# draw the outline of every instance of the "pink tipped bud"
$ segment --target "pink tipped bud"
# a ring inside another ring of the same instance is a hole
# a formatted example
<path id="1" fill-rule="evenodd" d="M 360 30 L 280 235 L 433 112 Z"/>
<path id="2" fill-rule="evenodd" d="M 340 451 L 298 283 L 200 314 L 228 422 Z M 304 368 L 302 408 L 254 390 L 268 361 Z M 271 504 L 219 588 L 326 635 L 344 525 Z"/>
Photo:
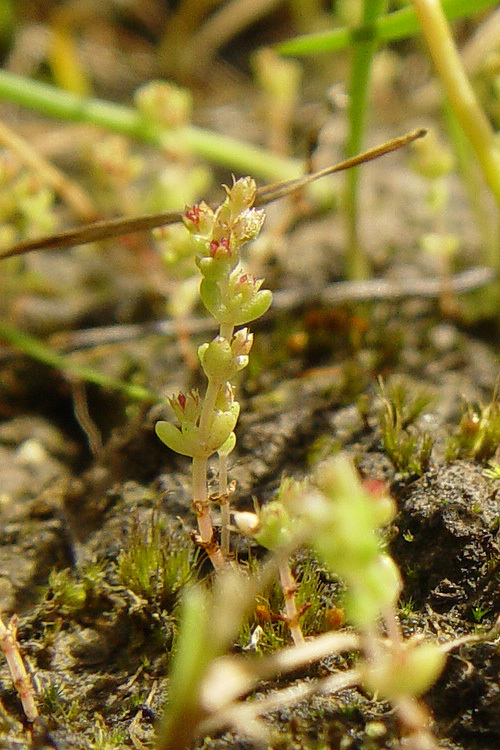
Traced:
<path id="1" fill-rule="evenodd" d="M 181 424 L 188 422 L 195 423 L 198 418 L 200 409 L 200 400 L 198 392 L 195 390 L 191 390 L 186 396 L 182 391 L 168 398 L 169 403 L 176 417 Z"/>
<path id="2" fill-rule="evenodd" d="M 378 498 L 382 496 L 386 496 L 388 493 L 388 488 L 386 483 L 382 480 L 377 479 L 373 478 L 367 478 L 362 481 L 363 487 L 367 493 L 375 498 Z"/>
<path id="3" fill-rule="evenodd" d="M 212 230 L 214 222 L 214 211 L 203 201 L 185 209 L 183 217 L 183 222 L 186 228 L 193 234 L 205 236 L 209 235 Z"/>
<path id="4" fill-rule="evenodd" d="M 219 240 L 212 240 L 209 245 L 210 251 L 210 257 L 217 259 L 222 259 L 231 257 L 231 250 L 229 240 L 227 237 L 223 237 Z"/>
<path id="5" fill-rule="evenodd" d="M 241 533 L 246 536 L 252 536 L 260 530 L 260 520 L 257 514 L 246 511 L 236 512 L 233 515 L 234 521 L 236 526 Z"/>

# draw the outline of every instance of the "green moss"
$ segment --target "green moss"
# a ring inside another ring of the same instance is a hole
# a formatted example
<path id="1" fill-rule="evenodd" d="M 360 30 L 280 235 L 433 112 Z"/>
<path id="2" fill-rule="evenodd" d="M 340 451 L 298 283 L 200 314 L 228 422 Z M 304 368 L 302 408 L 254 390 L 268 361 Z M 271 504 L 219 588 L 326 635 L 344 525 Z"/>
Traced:
<path id="1" fill-rule="evenodd" d="M 449 461 L 461 458 L 470 459 L 485 463 L 494 456 L 500 442 L 500 404 L 495 393 L 491 401 L 488 405 L 476 404 L 466 404 L 458 428 L 453 436 L 448 441 L 446 448 L 446 457 Z M 494 461 L 490 466 L 490 478 L 495 478 L 495 466 Z"/>
<path id="2" fill-rule="evenodd" d="M 48 583 L 48 592 L 47 596 L 56 607 L 66 614 L 70 614 L 79 611 L 85 607 L 87 600 L 87 588 L 84 582 L 77 580 L 70 569 L 55 571 L 50 572 Z"/>
<path id="3" fill-rule="evenodd" d="M 148 532 L 137 530 L 132 533 L 128 548 L 121 553 L 118 560 L 118 572 L 121 582 L 134 593 L 151 602 L 155 602 L 162 606 L 173 603 L 176 594 L 181 587 L 192 577 L 195 565 L 195 554 L 192 543 L 187 534 L 183 533 L 173 536 L 158 524 Z"/>
<path id="4" fill-rule="evenodd" d="M 382 435 L 382 443 L 385 452 L 397 471 L 404 475 L 421 475 L 428 469 L 433 444 L 433 440 L 430 434 L 419 430 L 415 428 L 415 422 L 432 400 L 429 394 L 423 391 L 410 395 L 408 385 L 401 381 L 394 384 L 387 390 L 380 379 L 380 388 L 382 399 L 382 406 L 379 416 L 379 422 Z"/>
<path id="5" fill-rule="evenodd" d="M 314 557 L 309 555 L 298 562 L 294 574 L 297 580 L 296 604 L 299 610 L 303 608 L 304 612 L 299 621 L 306 638 L 326 631 L 331 627 L 328 622 L 330 610 L 335 606 L 333 589 L 339 586 L 329 579 Z M 245 649 L 261 652 L 271 651 L 290 644 L 291 638 L 286 622 L 280 618 L 284 607 L 283 594 L 279 583 L 275 582 L 267 596 L 262 596 L 257 599 L 254 611 L 244 624 L 240 632 L 239 644 Z"/>
<path id="6" fill-rule="evenodd" d="M 67 724 L 71 724 L 77 720 L 81 712 L 82 708 L 80 702 L 76 700 L 69 701 L 65 698 L 60 686 L 56 683 L 51 683 L 44 686 L 39 696 L 42 708 L 42 715 L 55 719 L 58 723 Z"/>

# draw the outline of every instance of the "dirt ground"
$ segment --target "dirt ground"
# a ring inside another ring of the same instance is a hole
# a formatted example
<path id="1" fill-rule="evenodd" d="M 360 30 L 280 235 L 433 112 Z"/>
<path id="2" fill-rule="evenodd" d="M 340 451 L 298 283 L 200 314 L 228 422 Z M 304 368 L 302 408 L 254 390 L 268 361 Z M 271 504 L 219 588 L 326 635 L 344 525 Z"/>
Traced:
<path id="1" fill-rule="evenodd" d="M 251 510 L 253 497 L 264 503 L 272 497 L 283 475 L 304 476 L 318 459 L 344 448 L 353 457 L 363 476 L 387 481 L 399 508 L 388 542 L 405 580 L 400 616 L 405 634 L 419 633 L 442 640 L 490 629 L 499 614 L 499 480 L 484 474 L 486 459 L 445 458 L 449 437 L 468 425 L 463 415 L 469 404 L 470 431 L 476 429 L 478 408 L 493 401 L 498 375 L 496 320 L 474 315 L 491 286 L 467 294 L 449 293 L 449 279 L 419 247 L 420 236 L 435 229 L 435 216 L 426 204 L 427 182 L 410 169 L 407 154 L 395 154 L 364 169 L 360 236 L 376 277 L 394 280 L 423 277 L 438 279 L 438 295 L 337 305 L 322 303 L 308 291 L 342 280 L 345 257 L 345 233 L 340 211 L 310 214 L 291 222 L 285 235 L 280 234 L 280 209 L 270 208 L 267 230 L 273 250 L 263 267 L 272 291 L 306 289 L 299 304 L 284 306 L 256 324 L 251 366 L 238 386 L 242 409 L 230 472 L 237 483 L 233 507 Z M 124 550 L 149 539 L 154 526 L 160 529 L 166 554 L 176 551 L 194 525 L 190 505 L 188 460 L 167 451 L 154 434 L 154 423 L 167 412 L 161 404 L 140 405 L 111 390 L 79 383 L 5 345 L 0 352 L 0 603 L 2 615 L 19 614 L 18 641 L 33 680 L 42 721 L 33 728 L 27 724 L 5 663 L 0 661 L 0 745 L 8 750 L 51 747 L 66 750 L 152 746 L 155 723 L 168 693 L 169 654 L 176 629 L 175 599 L 152 585 L 147 595 L 133 590 L 120 573 Z M 205 340 L 204 333 L 161 335 L 149 323 L 164 319 L 168 279 L 147 234 L 90 248 L 27 256 L 4 280 L 3 316 L 21 329 L 48 340 L 79 362 L 118 378 L 145 385 L 159 395 L 203 383 L 185 355 Z M 451 750 L 493 750 L 500 746 L 500 695 L 498 642 L 488 640 L 452 651 L 442 676 L 426 697 L 441 747 Z M 270 716 L 273 748 L 357 748 L 367 750 L 399 747 L 398 728 L 390 706 L 352 688 L 333 696 L 319 696 Z M 424 433 L 433 435 L 432 453 L 421 469 L 395 467 L 382 442 L 380 376 L 387 392 L 400 383 L 408 402 L 425 392 L 429 402 L 403 432 L 416 437 L 415 456 Z M 221 96 L 215 85 L 194 116 L 205 125 L 259 140 L 263 126 L 255 112 L 256 94 L 251 82 L 239 73 Z M 481 262 L 481 238 L 458 177 L 449 177 L 450 199 L 442 222 L 461 239 L 452 274 Z M 377 103 L 368 137 L 373 144 L 420 125 L 432 125 L 433 114 L 402 106 L 390 115 Z M 321 105 L 318 161 L 336 161 L 345 133 L 345 114 Z M 2 105 L 2 114 L 41 142 L 53 132 L 55 124 Z M 228 733 L 201 741 L 202 748 L 248 748 L 244 739 Z M 328 672 L 328 660 L 289 679 L 296 681 Z M 338 584 L 327 581 L 323 596 L 336 601 Z M 74 165 L 67 151 L 53 157 L 70 170 Z M 117 325 L 115 340 L 101 342 L 100 333 Z M 299 133 L 308 109 L 302 108 L 294 128 Z M 137 147 L 155 169 L 157 156 Z M 71 337 L 84 330 L 86 345 Z"/>

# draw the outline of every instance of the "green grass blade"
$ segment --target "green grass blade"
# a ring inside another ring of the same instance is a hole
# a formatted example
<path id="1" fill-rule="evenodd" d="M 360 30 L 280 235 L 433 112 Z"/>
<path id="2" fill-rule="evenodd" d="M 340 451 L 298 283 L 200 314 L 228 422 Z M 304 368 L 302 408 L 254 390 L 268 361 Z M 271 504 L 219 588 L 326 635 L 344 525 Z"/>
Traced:
<path id="1" fill-rule="evenodd" d="M 364 132 L 367 118 L 368 98 L 373 57 L 378 45 L 377 39 L 373 36 L 369 38 L 360 38 L 356 41 L 353 52 L 351 72 L 349 84 L 349 134 L 346 145 L 346 158 L 352 156 L 362 148 Z M 346 274 L 348 279 L 355 279 L 366 278 L 369 274 L 368 265 L 360 244 L 358 235 L 359 167 L 346 172 L 346 205 L 348 234 L 347 253 L 347 265 Z M 362 26 L 369 27 L 374 25 L 381 14 L 385 13 L 387 6 L 387 0 L 364 0 L 363 7 Z"/>
<path id="2" fill-rule="evenodd" d="M 93 98 L 85 98 L 57 88 L 48 84 L 39 82 L 5 71 L 0 71 L 0 100 L 7 101 L 35 110 L 41 114 L 66 121 L 88 123 L 155 145 L 161 145 L 161 132 L 145 123 L 135 108 Z M 183 145 L 193 150 L 196 155 L 218 165 L 243 174 L 251 174 L 269 181 L 279 181 L 297 178 L 304 173 L 304 165 L 300 160 L 280 157 L 256 146 L 210 131 L 193 126 L 186 126 L 178 132 Z"/>
<path id="3" fill-rule="evenodd" d="M 415 11 L 412 5 L 380 17 L 373 23 L 359 26 L 355 29 L 344 27 L 336 28 L 326 31 L 296 37 L 276 45 L 276 49 L 280 54 L 301 56 L 312 55 L 343 50 L 353 45 L 359 37 L 368 39 L 373 37 L 380 42 L 396 40 L 417 35 L 421 32 Z M 449 20 L 456 20 L 467 17 L 498 4 L 493 0 L 442 0 L 443 10 Z"/>
<path id="4" fill-rule="evenodd" d="M 133 400 L 148 401 L 153 403 L 162 401 L 159 397 L 144 387 L 127 383 L 95 370 L 93 368 L 75 363 L 68 358 L 55 351 L 38 339 L 0 321 L 0 339 L 6 341 L 18 350 L 29 357 L 49 366 L 53 367 L 80 380 L 93 383 L 104 388 L 120 391 Z"/>

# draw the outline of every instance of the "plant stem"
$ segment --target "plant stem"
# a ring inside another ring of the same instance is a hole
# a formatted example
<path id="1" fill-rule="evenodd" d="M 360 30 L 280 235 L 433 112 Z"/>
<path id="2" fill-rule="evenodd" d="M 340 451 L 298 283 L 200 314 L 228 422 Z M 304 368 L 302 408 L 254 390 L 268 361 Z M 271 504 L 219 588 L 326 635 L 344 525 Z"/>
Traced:
<path id="1" fill-rule="evenodd" d="M 220 505 L 221 511 L 221 546 L 223 557 L 228 560 L 230 552 L 230 507 L 227 477 L 227 456 L 219 456 L 219 495 L 223 498 Z M 234 325 L 225 323 L 220 325 L 219 335 L 231 343 L 234 331 Z"/>
<path id="2" fill-rule="evenodd" d="M 193 506 L 196 515 L 200 537 L 201 544 L 205 549 L 210 559 L 215 570 L 221 569 L 224 565 L 225 561 L 220 548 L 214 538 L 214 531 L 211 517 L 209 507 L 210 502 L 208 497 L 206 477 L 207 469 L 207 457 L 194 457 L 192 461 L 192 484 Z"/>
<path id="3" fill-rule="evenodd" d="M 299 613 L 296 606 L 295 595 L 297 587 L 296 582 L 289 565 L 288 560 L 280 556 L 278 560 L 278 565 L 280 582 L 283 593 L 285 604 L 286 622 L 288 626 L 295 646 L 301 645 L 305 641 L 299 621 Z"/>
<path id="4" fill-rule="evenodd" d="M 458 120 L 451 111 L 448 100 L 445 105 L 443 114 L 449 137 L 454 149 L 459 171 L 466 189 L 470 206 L 475 215 L 477 226 L 482 236 L 483 252 L 483 261 L 490 266 L 496 266 L 498 258 L 499 234 L 499 216 L 492 215 L 488 205 L 484 202 L 484 181 L 470 145 Z"/>
<path id="5" fill-rule="evenodd" d="M 28 107 L 48 116 L 72 122 L 85 122 L 153 144 L 161 146 L 162 132 L 147 123 L 136 109 L 122 105 L 93 98 L 85 98 L 6 71 L 0 71 L 0 99 Z M 265 179 L 276 181 L 297 178 L 305 172 L 301 160 L 280 157 L 256 146 L 194 126 L 185 126 L 179 130 L 179 137 L 185 146 L 191 149 L 196 155 L 209 161 L 241 173 L 257 175 Z"/>
<path id="6" fill-rule="evenodd" d="M 193 503 L 198 522 L 198 526 L 202 543 L 206 548 L 210 558 L 216 570 L 223 566 L 228 558 L 229 550 L 229 502 L 223 502 L 221 506 L 222 518 L 221 517 L 222 532 L 221 537 L 222 549 L 213 542 L 214 531 L 210 511 L 210 502 L 208 497 L 206 476 L 207 468 L 207 459 L 194 457 L 192 465 L 193 493 Z M 200 438 L 202 442 L 208 439 L 215 408 L 216 399 L 224 383 L 213 379 L 208 381 L 207 387 L 203 401 L 199 422 Z M 227 477 L 224 464 L 225 457 L 220 457 L 219 465 L 222 469 L 219 474 L 219 494 L 227 494 Z M 230 342 L 232 337 L 234 326 L 227 324 L 220 324 L 220 335 Z M 221 473 L 225 480 L 225 489 L 221 488 Z"/>
<path id="7" fill-rule="evenodd" d="M 412 0 L 437 71 L 455 116 L 460 123 L 473 149 L 500 211 L 500 150 L 496 144 L 493 130 L 477 99 L 464 70 L 444 13 L 438 0 Z M 496 263 L 500 261 L 497 256 Z"/>
<path id="8" fill-rule="evenodd" d="M 372 26 L 361 25 L 355 29 L 340 27 L 325 31 L 296 37 L 276 45 L 276 50 L 282 55 L 313 55 L 344 50 L 352 45 L 359 37 L 368 38 L 372 36 L 379 41 L 391 41 L 418 35 L 420 28 L 414 8 L 409 6 L 379 17 Z M 442 5 L 446 16 L 451 20 L 466 18 L 497 4 L 495 0 L 443 0 Z"/>
<path id="9" fill-rule="evenodd" d="M 376 36 L 373 35 L 367 38 L 361 36 L 355 43 L 349 87 L 349 136 L 346 146 L 345 157 L 349 158 L 359 151 L 362 145 L 367 116 L 369 85 L 373 58 L 378 44 Z M 358 233 L 359 175 L 359 168 L 356 167 L 346 172 L 346 211 L 348 239 L 347 244 L 347 278 L 351 280 L 369 277 L 369 270 L 367 261 L 360 244 Z M 363 7 L 362 26 L 373 27 L 378 17 L 385 12 L 387 5 L 387 0 L 364 0 Z"/>
<path id="10" fill-rule="evenodd" d="M 219 456 L 219 489 L 221 516 L 221 546 L 222 554 L 226 560 L 229 558 L 230 550 L 230 509 L 229 494 L 227 476 L 227 456 Z"/>

